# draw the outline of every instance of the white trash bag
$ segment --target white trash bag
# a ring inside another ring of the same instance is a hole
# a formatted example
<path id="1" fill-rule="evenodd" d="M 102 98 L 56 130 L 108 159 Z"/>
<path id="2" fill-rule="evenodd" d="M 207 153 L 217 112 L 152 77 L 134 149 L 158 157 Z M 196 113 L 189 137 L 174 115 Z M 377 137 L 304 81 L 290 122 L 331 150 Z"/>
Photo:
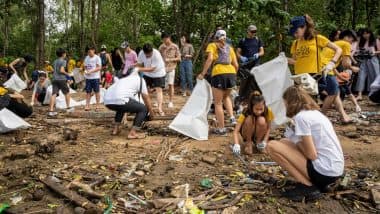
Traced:
<path id="1" fill-rule="evenodd" d="M 22 119 L 22 118 L 15 114 L 11 111 L 5 108 L 3 108 L 0 112 L 0 133 L 4 133 L 9 132 L 14 130 L 23 129 L 30 127 L 31 125 Z"/>
<path id="2" fill-rule="evenodd" d="M 294 84 L 293 80 L 291 78 L 291 74 L 289 69 L 287 60 L 286 56 L 282 52 L 280 55 L 274 59 L 268 62 L 256 67 L 252 68 L 251 73 L 255 78 L 262 92 L 267 105 L 271 108 L 275 118 L 272 125 L 279 125 L 283 124 L 289 120 L 286 116 L 286 109 L 282 97 L 283 94 L 286 89 Z"/>
<path id="3" fill-rule="evenodd" d="M 73 71 L 73 76 L 75 83 L 79 83 L 85 80 L 84 75 L 81 73 L 80 68 L 74 68 Z"/>
<path id="4" fill-rule="evenodd" d="M 194 88 L 191 95 L 181 110 L 168 127 L 178 132 L 197 140 L 208 140 L 208 136 L 209 128 L 208 124 L 207 115 L 210 109 L 212 101 L 212 93 L 210 84 L 204 79 L 202 80 L 197 80 L 197 83 Z"/>
<path id="5" fill-rule="evenodd" d="M 9 80 L 8 80 L 3 84 L 5 87 L 6 88 L 11 89 L 19 93 L 23 90 L 27 88 L 27 84 L 15 73 L 14 73 Z"/>

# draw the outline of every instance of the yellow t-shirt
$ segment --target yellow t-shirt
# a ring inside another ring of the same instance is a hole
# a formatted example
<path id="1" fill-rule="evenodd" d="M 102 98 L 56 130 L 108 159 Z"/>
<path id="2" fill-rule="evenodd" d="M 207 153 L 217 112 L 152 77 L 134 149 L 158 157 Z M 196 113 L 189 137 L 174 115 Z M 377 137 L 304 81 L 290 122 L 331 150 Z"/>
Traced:
<path id="1" fill-rule="evenodd" d="M 48 73 L 53 72 L 53 67 L 50 65 L 45 65 L 44 67 L 44 71 Z"/>
<path id="2" fill-rule="evenodd" d="M 295 57 L 296 61 L 294 66 L 295 74 L 300 74 L 307 73 L 312 74 L 319 73 L 321 66 L 321 55 L 320 50 L 326 47 L 330 41 L 325 37 L 321 35 L 317 35 L 317 37 L 313 39 L 309 40 L 299 40 L 299 39 L 294 41 L 291 47 L 291 54 Z M 317 61 L 317 47 L 316 49 L 317 43 L 319 48 L 318 52 L 319 52 Z M 317 65 L 319 61 L 319 66 Z"/>
<path id="3" fill-rule="evenodd" d="M 268 111 L 266 116 L 265 117 L 269 124 L 270 123 L 274 120 L 274 115 L 271 109 L 271 108 L 268 107 Z M 243 124 L 245 120 L 246 116 L 246 114 L 244 113 L 242 113 L 237 120 L 238 123 Z M 246 112 L 246 110 L 242 111 L 245 112 Z"/>
<path id="4" fill-rule="evenodd" d="M 222 74 L 236 74 L 236 70 L 234 66 L 232 66 L 232 64 L 225 65 L 223 64 L 215 64 L 212 69 L 211 77 L 212 76 L 214 76 Z M 216 44 L 217 43 L 210 43 L 207 47 L 206 52 L 208 53 L 212 53 L 213 59 L 213 61 L 216 61 L 218 58 L 218 48 Z M 236 56 L 234 51 L 232 47 L 230 45 L 230 60 L 232 63 L 232 59 L 236 59 Z"/>
<path id="5" fill-rule="evenodd" d="M 342 54 L 340 58 L 338 60 L 336 64 L 336 67 L 341 63 L 343 56 L 350 56 L 351 54 L 351 44 L 346 41 L 342 40 L 341 40 L 333 42 L 342 49 Z M 332 49 L 327 47 L 322 50 L 321 57 L 322 61 L 321 59 L 322 64 L 321 65 L 322 67 L 329 63 L 333 58 L 335 54 L 335 51 Z M 334 75 L 334 72 L 329 72 L 330 75 Z"/>
<path id="6" fill-rule="evenodd" d="M 70 59 L 68 63 L 67 69 L 68 73 L 72 73 L 76 65 L 76 61 L 74 59 Z"/>
<path id="7" fill-rule="evenodd" d="M 8 90 L 6 88 L 2 87 L 0 87 L 0 96 L 3 96 L 8 93 Z"/>

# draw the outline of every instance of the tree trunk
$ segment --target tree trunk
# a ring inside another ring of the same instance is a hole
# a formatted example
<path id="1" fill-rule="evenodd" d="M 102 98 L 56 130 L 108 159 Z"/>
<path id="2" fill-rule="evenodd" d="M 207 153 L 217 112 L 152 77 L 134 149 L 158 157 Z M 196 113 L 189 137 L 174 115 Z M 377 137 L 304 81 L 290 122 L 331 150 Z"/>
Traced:
<path id="1" fill-rule="evenodd" d="M 84 42 L 85 38 L 84 27 L 84 0 L 79 0 L 79 10 L 80 28 L 80 35 L 79 42 L 81 57 L 82 59 L 85 55 L 85 51 Z"/>
<path id="2" fill-rule="evenodd" d="M 92 44 L 95 48 L 96 46 L 96 0 L 91 0 L 91 32 L 92 30 L 91 34 L 91 38 Z"/>
<path id="3" fill-rule="evenodd" d="M 352 0 L 352 29 L 354 29 L 355 31 L 356 27 L 356 22 L 358 13 L 357 12 L 358 8 L 357 7 L 357 0 Z"/>
<path id="4" fill-rule="evenodd" d="M 41 69 L 44 63 L 44 55 L 45 47 L 44 49 L 45 39 L 45 29 L 44 10 L 44 0 L 38 0 L 36 1 L 37 5 L 37 23 L 36 32 L 37 30 L 36 37 L 37 35 L 36 42 L 36 50 L 37 54 L 36 59 L 36 67 Z"/>
<path id="5" fill-rule="evenodd" d="M 99 34 L 100 21 L 101 11 L 101 2 L 102 2 L 101 0 L 97 0 L 97 8 L 96 17 L 95 30 L 94 28 L 95 34 L 95 44 L 98 44 L 99 40 L 98 36 Z"/>
<path id="6" fill-rule="evenodd" d="M 4 33 L 4 42 L 3 53 L 2 51 L 3 56 L 6 56 L 8 51 L 9 45 L 9 14 L 10 4 L 10 0 L 5 0 L 4 5 L 4 15 L 3 19 L 4 23 L 4 27 L 3 31 Z"/>
<path id="7" fill-rule="evenodd" d="M 366 15 L 367 27 L 370 28 L 371 26 L 371 19 L 370 15 L 371 11 L 370 4 L 369 0 L 367 0 L 365 1 Z"/>

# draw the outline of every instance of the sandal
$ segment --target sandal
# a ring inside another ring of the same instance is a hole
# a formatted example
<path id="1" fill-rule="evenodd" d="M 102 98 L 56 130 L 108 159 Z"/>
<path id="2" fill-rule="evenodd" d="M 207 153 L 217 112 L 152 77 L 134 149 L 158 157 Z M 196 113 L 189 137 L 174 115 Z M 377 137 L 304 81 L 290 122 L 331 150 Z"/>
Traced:
<path id="1" fill-rule="evenodd" d="M 127 139 L 131 140 L 136 139 L 142 139 L 146 138 L 146 135 L 144 134 L 140 135 L 133 136 L 133 137 L 128 135 Z"/>

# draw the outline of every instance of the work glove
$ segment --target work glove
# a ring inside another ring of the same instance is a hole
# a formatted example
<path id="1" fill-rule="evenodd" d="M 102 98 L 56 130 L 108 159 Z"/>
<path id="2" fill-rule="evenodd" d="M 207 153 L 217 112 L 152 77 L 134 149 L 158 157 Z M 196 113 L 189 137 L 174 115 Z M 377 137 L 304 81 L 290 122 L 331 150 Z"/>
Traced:
<path id="1" fill-rule="evenodd" d="M 325 65 L 326 66 L 322 68 L 322 74 L 324 78 L 328 75 L 327 74 L 335 68 L 335 63 L 331 61 L 329 63 Z"/>
<path id="2" fill-rule="evenodd" d="M 259 53 L 257 53 L 253 55 L 253 60 L 258 60 L 260 58 Z"/>
<path id="3" fill-rule="evenodd" d="M 256 147 L 259 151 L 263 152 L 265 149 L 267 144 L 265 140 L 263 141 L 262 142 L 257 144 Z"/>
<path id="4" fill-rule="evenodd" d="M 243 56 L 240 56 L 240 60 L 243 64 L 244 63 L 248 62 L 248 58 Z"/>
<path id="5" fill-rule="evenodd" d="M 232 149 L 234 154 L 236 155 L 240 155 L 241 147 L 240 149 L 240 144 L 234 144 L 233 148 Z"/>

